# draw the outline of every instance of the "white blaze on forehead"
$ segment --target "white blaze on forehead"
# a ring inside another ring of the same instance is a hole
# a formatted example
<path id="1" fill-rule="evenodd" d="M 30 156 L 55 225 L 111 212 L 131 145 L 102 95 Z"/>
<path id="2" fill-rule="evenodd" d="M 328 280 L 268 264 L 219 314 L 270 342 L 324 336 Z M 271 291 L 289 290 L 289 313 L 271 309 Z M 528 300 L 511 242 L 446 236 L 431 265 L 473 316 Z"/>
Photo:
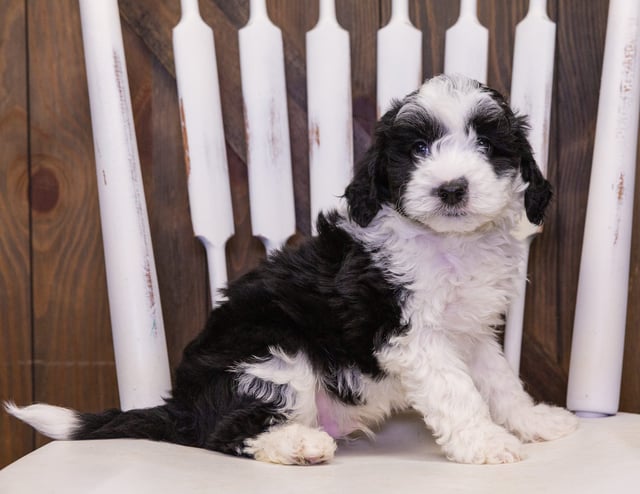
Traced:
<path id="1" fill-rule="evenodd" d="M 499 105 L 493 98 L 490 93 L 477 86 L 476 82 L 466 77 L 437 77 L 430 80 L 422 86 L 418 92 L 416 101 L 426 109 L 433 117 L 441 122 L 451 133 L 466 132 L 469 120 L 479 113 L 498 113 L 502 111 Z"/>

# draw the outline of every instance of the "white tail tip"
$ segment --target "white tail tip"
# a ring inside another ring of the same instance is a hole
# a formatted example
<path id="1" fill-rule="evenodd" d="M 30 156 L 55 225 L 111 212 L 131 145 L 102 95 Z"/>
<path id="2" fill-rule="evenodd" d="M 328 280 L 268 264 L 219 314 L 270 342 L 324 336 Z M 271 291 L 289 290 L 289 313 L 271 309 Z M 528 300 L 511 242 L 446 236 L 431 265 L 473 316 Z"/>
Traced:
<path id="1" fill-rule="evenodd" d="M 4 402 L 4 409 L 10 414 L 35 428 L 39 432 L 51 438 L 60 440 L 71 439 L 72 434 L 80 424 L 77 412 L 70 409 L 44 404 L 35 404 L 24 407 L 18 407 L 14 402 Z"/>

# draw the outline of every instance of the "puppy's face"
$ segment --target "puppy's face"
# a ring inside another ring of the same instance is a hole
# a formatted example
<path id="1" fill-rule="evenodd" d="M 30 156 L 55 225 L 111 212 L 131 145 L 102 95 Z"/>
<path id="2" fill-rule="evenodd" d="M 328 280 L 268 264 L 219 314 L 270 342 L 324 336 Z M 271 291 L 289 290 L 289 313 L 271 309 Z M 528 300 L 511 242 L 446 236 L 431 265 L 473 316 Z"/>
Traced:
<path id="1" fill-rule="evenodd" d="M 533 159 L 531 149 L 526 137 L 526 125 L 523 118 L 515 116 L 502 97 L 496 92 L 466 78 L 441 76 L 426 82 L 418 91 L 395 103 L 378 123 L 374 144 L 367 154 L 346 192 L 351 217 L 363 226 L 369 223 L 385 202 L 406 216 L 438 232 L 471 232 L 512 212 L 514 200 L 523 201 L 529 219 L 536 224 L 541 223 L 551 193 L 549 184 L 542 176 Z"/>

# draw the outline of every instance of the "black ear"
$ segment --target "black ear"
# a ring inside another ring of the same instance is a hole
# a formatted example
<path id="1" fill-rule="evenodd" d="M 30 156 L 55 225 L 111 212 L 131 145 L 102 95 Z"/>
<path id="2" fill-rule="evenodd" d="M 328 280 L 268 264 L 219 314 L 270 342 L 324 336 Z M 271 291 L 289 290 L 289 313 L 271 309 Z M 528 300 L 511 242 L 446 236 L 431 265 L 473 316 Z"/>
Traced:
<path id="1" fill-rule="evenodd" d="M 364 158 L 358 165 L 351 183 L 347 187 L 345 193 L 350 218 L 361 226 L 365 227 L 370 223 L 382 206 L 382 197 L 384 190 L 383 177 L 380 176 L 379 170 L 380 170 L 378 151 L 374 145 L 367 152 Z"/>
<path id="2" fill-rule="evenodd" d="M 524 182 L 528 183 L 524 198 L 526 214 L 530 222 L 539 226 L 543 222 L 546 209 L 552 197 L 552 189 L 550 184 L 543 176 L 530 151 L 528 155 L 524 156 L 521 161 L 520 171 Z"/>
<path id="3" fill-rule="evenodd" d="M 377 124 L 374 136 L 374 141 L 362 160 L 356 165 L 354 177 L 346 189 L 344 196 L 347 202 L 349 217 L 361 226 L 365 227 L 370 223 L 381 208 L 383 203 L 389 201 L 390 197 L 389 186 L 387 174 L 387 155 L 386 150 L 389 138 L 389 133 L 398 112 L 402 106 L 402 101 L 394 100 L 391 105 L 391 109 L 386 112 Z"/>
<path id="4" fill-rule="evenodd" d="M 480 85 L 484 90 L 492 95 L 493 99 L 500 105 L 510 123 L 512 129 L 514 129 L 515 145 L 520 156 L 520 171 L 523 181 L 528 184 L 524 199 L 527 218 L 534 224 L 539 225 L 543 222 L 546 209 L 552 197 L 552 188 L 550 184 L 543 176 L 533 156 L 533 152 L 528 139 L 529 126 L 526 117 L 514 113 L 502 95 L 497 91 L 484 85 Z"/>
<path id="5" fill-rule="evenodd" d="M 524 197 L 524 204 L 527 217 L 532 224 L 539 225 L 543 222 L 546 209 L 552 197 L 552 188 L 549 182 L 544 178 L 533 156 L 533 152 L 528 139 L 529 125 L 525 116 L 515 114 L 511 113 L 512 122 L 515 129 L 515 143 L 518 149 L 520 156 L 520 173 L 524 182 L 528 185 Z M 512 111 L 510 109 L 507 113 L 508 114 Z"/>

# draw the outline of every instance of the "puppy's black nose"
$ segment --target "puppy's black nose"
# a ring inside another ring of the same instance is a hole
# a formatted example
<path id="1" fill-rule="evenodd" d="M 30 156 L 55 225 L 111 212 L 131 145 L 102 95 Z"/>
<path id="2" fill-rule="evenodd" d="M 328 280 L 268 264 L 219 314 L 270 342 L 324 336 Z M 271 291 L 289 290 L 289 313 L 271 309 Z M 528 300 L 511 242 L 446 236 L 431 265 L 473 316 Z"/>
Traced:
<path id="1" fill-rule="evenodd" d="M 463 177 L 444 183 L 435 190 L 435 193 L 444 204 L 451 206 L 458 204 L 464 200 L 467 194 L 468 188 L 468 182 L 466 178 Z"/>

